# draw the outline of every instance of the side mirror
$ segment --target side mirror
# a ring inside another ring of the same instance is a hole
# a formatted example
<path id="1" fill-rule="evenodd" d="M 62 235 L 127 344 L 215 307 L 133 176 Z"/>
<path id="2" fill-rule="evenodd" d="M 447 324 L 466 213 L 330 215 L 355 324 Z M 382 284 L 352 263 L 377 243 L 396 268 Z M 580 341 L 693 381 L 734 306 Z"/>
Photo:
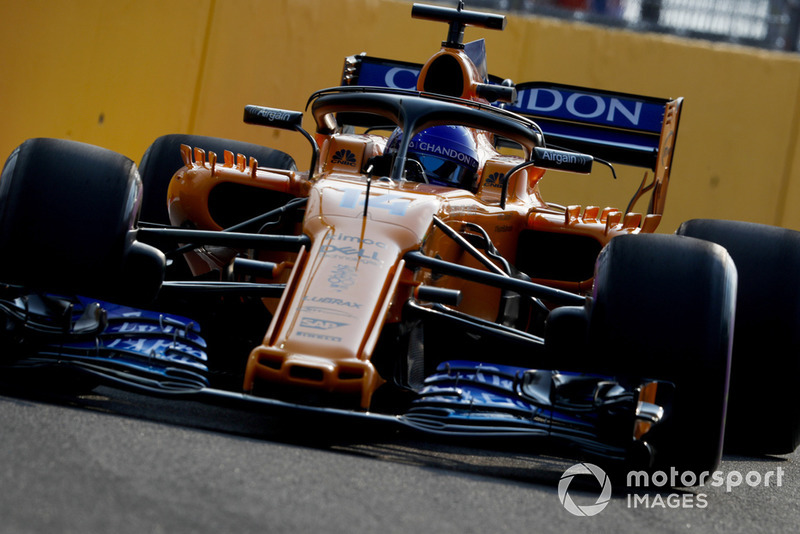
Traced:
<path id="1" fill-rule="evenodd" d="M 538 167 L 565 171 L 570 172 L 587 174 L 591 172 L 594 159 L 591 155 L 574 152 L 539 147 L 535 147 L 532 157 L 533 164 Z"/>
<path id="2" fill-rule="evenodd" d="M 253 105 L 246 105 L 244 111 L 244 123 L 266 126 L 286 130 L 299 132 L 304 135 L 311 145 L 312 149 L 312 158 L 309 171 L 309 178 L 314 175 L 319 157 L 320 149 L 315 139 L 305 130 L 302 127 L 303 112 L 285 110 Z"/>
<path id="3" fill-rule="evenodd" d="M 477 95 L 492 103 L 495 102 L 501 102 L 512 103 L 516 101 L 517 95 L 516 88 L 512 86 L 491 84 L 479 84 L 476 89 Z"/>
<path id="4" fill-rule="evenodd" d="M 248 124 L 253 124 L 277 128 L 285 130 L 296 131 L 302 129 L 303 112 L 285 110 L 252 105 L 247 105 L 244 110 L 244 122 Z"/>

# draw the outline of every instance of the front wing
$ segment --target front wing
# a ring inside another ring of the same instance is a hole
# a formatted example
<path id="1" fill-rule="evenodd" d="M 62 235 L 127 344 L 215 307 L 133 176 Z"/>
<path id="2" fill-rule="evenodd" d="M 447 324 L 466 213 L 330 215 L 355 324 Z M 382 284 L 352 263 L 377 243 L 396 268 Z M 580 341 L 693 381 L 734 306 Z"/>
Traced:
<path id="1" fill-rule="evenodd" d="M 323 417 L 329 422 L 341 419 L 385 426 L 437 436 L 489 439 L 541 442 L 564 442 L 575 455 L 590 455 L 610 461 L 627 461 L 635 451 L 646 450 L 642 428 L 649 429 L 664 417 L 664 408 L 647 403 L 642 392 L 655 382 L 625 388 L 611 377 L 466 361 L 445 361 L 427 378 L 410 404 L 398 405 L 393 413 L 383 413 L 298 403 L 212 387 L 207 349 L 198 326 L 186 317 L 137 309 L 86 298 L 17 293 L 0 300 L 6 340 L 18 348 L 0 362 L 7 377 L 15 371 L 31 373 L 41 370 L 79 371 L 101 384 L 143 394 L 209 403 L 265 412 Z M 673 387 L 668 383 L 657 383 L 661 389 Z M 64 381 L 72 375 L 64 373 Z"/>

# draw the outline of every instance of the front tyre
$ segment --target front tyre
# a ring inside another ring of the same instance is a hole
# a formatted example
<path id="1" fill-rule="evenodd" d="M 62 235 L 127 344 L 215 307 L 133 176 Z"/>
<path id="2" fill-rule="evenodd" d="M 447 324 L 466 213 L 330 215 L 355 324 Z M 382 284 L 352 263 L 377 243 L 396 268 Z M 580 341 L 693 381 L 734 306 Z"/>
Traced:
<path id="1" fill-rule="evenodd" d="M 665 380 L 675 384 L 675 393 L 661 422 L 642 437 L 655 451 L 656 468 L 670 468 L 697 473 L 715 470 L 721 458 L 725 423 L 737 277 L 733 263 L 723 248 L 708 242 L 677 236 L 650 234 L 615 237 L 601 253 L 596 268 L 594 293 L 589 318 L 589 344 L 599 353 L 599 367 L 619 376 Z"/>
<path id="2" fill-rule="evenodd" d="M 0 256 L 0 278 L 2 282 L 21 285 L 34 289 L 140 302 L 151 300 L 157 292 L 163 279 L 164 257 L 160 252 L 135 240 L 134 228 L 141 198 L 141 183 L 135 163 L 120 154 L 95 146 L 67 140 L 41 138 L 27 140 L 10 154 L 0 176 Z"/>

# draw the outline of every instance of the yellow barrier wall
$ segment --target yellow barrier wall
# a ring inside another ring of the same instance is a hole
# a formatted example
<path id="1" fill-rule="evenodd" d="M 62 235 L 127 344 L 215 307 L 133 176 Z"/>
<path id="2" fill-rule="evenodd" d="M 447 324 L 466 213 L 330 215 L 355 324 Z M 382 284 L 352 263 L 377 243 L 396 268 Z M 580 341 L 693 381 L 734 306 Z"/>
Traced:
<path id="1" fill-rule="evenodd" d="M 446 30 L 444 24 L 410 19 L 411 2 L 393 0 L 272 0 L 264 3 L 244 0 L 141 0 L 137 2 L 34 0 L 25 3 L 7 2 L 0 21 L 0 157 L 4 157 L 26 138 L 41 136 L 68 138 L 109 147 L 138 161 L 151 141 L 164 133 L 190 133 L 242 139 L 286 150 L 304 167 L 311 152 L 300 135 L 268 130 L 241 123 L 243 107 L 249 103 L 302 110 L 311 91 L 338 84 L 344 56 L 364 51 L 375 56 L 422 62 L 437 50 Z M 548 19 L 510 16 L 505 32 L 467 28 L 466 39 L 486 38 L 490 72 L 516 81 L 545 80 L 662 97 L 684 96 L 685 102 L 662 232 L 672 232 L 682 220 L 698 217 L 731 218 L 800 228 L 800 90 L 800 57 L 792 55 L 600 28 Z M 625 206 L 641 178 L 641 172 L 623 172 L 616 182 L 603 169 L 589 177 L 553 173 L 542 186 L 547 199 L 557 202 Z"/>

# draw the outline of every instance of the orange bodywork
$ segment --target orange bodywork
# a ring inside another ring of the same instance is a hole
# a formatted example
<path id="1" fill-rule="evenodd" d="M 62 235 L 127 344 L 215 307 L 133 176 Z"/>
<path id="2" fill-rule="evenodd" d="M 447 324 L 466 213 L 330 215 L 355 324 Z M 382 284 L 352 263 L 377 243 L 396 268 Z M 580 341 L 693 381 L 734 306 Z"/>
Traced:
<path id="1" fill-rule="evenodd" d="M 373 394 L 384 382 L 371 360 L 383 326 L 401 320 L 402 309 L 415 287 L 424 284 L 460 290 L 463 298 L 455 310 L 494 322 L 497 318 L 501 292 L 495 288 L 449 276 L 435 276 L 426 269 L 410 270 L 403 261 L 404 253 L 421 249 L 426 255 L 480 269 L 486 269 L 431 223 L 434 215 L 459 232 L 470 222 L 485 228 L 498 252 L 513 264 L 517 261 L 520 233 L 529 230 L 555 236 L 577 236 L 595 243 L 597 251 L 616 235 L 654 231 L 660 220 L 669 174 L 669 160 L 655 171 L 654 183 L 639 192 L 654 191 L 649 214 L 626 213 L 612 208 L 570 206 L 566 209 L 548 205 L 539 194 L 538 183 L 546 171 L 531 166 L 510 175 L 505 205 L 501 205 L 501 178 L 522 160 L 496 152 L 488 139 L 478 139 L 482 151 L 477 183 L 473 191 L 446 188 L 413 182 L 366 177 L 364 170 L 369 158 L 382 154 L 386 139 L 372 134 L 318 133 L 319 159 L 311 173 L 260 168 L 256 161 L 226 153 L 220 162 L 216 154 L 184 148 L 185 167 L 174 176 L 167 196 L 172 224 L 221 231 L 208 209 L 208 195 L 219 183 L 228 182 L 309 198 L 299 232 L 309 236 L 311 244 L 297 254 L 277 253 L 263 258 L 294 266 L 280 279 L 287 284 L 280 301 L 264 299 L 274 316 L 261 345 L 253 348 L 247 364 L 243 390 L 250 393 L 263 383 L 299 386 L 356 397 L 363 410 L 369 408 Z M 445 50 L 432 57 L 421 76 L 419 88 L 424 89 L 428 65 L 445 54 L 458 63 L 464 78 L 462 98 L 476 100 L 477 71 L 462 52 Z M 194 273 L 217 269 L 221 272 L 236 251 L 200 250 L 188 254 Z M 580 279 L 535 278 L 536 282 L 584 295 L 592 290 L 592 273 Z M 662 135 L 662 147 L 670 153 L 674 135 Z"/>

